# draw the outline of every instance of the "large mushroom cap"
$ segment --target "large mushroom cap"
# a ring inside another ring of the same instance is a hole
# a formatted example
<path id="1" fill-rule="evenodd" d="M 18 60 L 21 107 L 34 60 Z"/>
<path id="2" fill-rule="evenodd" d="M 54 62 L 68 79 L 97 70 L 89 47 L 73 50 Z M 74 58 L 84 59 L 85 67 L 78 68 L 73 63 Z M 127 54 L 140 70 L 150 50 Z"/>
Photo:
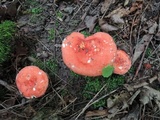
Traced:
<path id="1" fill-rule="evenodd" d="M 20 70 L 16 77 L 16 84 L 20 92 L 25 97 L 29 99 L 34 97 L 36 98 L 42 96 L 45 92 L 48 86 L 48 78 L 46 73 L 37 67 L 35 66 L 27 66 Z"/>
<path id="2" fill-rule="evenodd" d="M 114 73 L 122 75 L 126 73 L 127 71 L 128 73 L 128 69 L 129 70 L 131 66 L 131 62 L 130 58 L 128 54 L 122 50 L 117 50 L 117 53 L 116 58 L 113 64 L 114 68 Z"/>
<path id="3" fill-rule="evenodd" d="M 66 37 L 63 42 L 62 45 L 62 55 L 64 63 L 73 71 L 78 74 L 88 76 L 97 76 L 102 75 L 102 69 L 106 66 L 113 63 L 115 59 L 117 48 L 115 43 L 110 35 L 106 33 L 100 32 L 96 33 L 93 35 L 86 38 L 85 38 L 83 34 L 77 32 L 73 32 L 73 33 Z"/>

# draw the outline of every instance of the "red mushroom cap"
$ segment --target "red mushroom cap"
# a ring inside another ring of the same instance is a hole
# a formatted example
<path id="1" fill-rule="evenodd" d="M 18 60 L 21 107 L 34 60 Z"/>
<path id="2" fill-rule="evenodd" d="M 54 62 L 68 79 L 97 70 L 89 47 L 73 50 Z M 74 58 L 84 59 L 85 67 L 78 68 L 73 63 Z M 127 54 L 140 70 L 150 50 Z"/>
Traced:
<path id="1" fill-rule="evenodd" d="M 48 77 L 46 73 L 37 67 L 35 66 L 27 66 L 25 67 L 19 71 L 19 72 L 16 77 L 16 84 L 20 92 L 25 97 L 29 99 L 35 97 L 35 98 L 40 97 L 45 93 L 48 86 Z"/>
<path id="2" fill-rule="evenodd" d="M 122 50 L 117 50 L 117 53 L 116 58 L 113 64 L 114 68 L 114 73 L 122 75 L 126 73 L 127 71 L 128 73 L 128 69 L 129 70 L 131 66 L 131 62 L 130 58 L 128 54 Z"/>
<path id="3" fill-rule="evenodd" d="M 117 48 L 115 42 L 114 42 L 112 37 L 109 34 L 101 32 L 96 33 L 93 35 L 86 38 L 85 39 L 84 35 L 78 32 L 73 32 L 73 33 L 66 37 L 63 42 L 62 45 L 62 57 L 65 64 L 73 71 L 78 74 L 86 76 L 97 76 L 102 75 L 102 69 L 106 66 L 113 63 L 115 59 Z"/>

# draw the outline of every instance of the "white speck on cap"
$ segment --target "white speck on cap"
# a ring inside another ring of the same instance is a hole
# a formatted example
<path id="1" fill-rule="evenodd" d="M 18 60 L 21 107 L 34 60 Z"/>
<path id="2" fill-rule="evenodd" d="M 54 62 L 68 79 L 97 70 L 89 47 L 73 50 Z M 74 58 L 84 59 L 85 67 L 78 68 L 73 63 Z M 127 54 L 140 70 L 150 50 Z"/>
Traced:
<path id="1" fill-rule="evenodd" d="M 40 71 L 37 73 L 40 75 L 43 73 Z"/>
<path id="2" fill-rule="evenodd" d="M 103 39 L 104 43 L 108 44 L 108 43 L 105 39 L 104 41 Z"/>
<path id="3" fill-rule="evenodd" d="M 91 60 L 93 59 L 89 58 L 87 62 L 87 63 L 91 63 Z"/>
<path id="4" fill-rule="evenodd" d="M 40 83 L 43 83 L 44 81 L 45 80 L 41 80 Z"/>
<path id="5" fill-rule="evenodd" d="M 73 65 L 70 66 L 73 68 L 75 68 L 75 66 Z"/>
<path id="6" fill-rule="evenodd" d="M 63 43 L 62 46 L 64 48 L 67 46 Z"/>
<path id="7" fill-rule="evenodd" d="M 117 68 L 121 69 L 124 67 L 120 66 Z"/>
<path id="8" fill-rule="evenodd" d="M 113 43 L 108 44 L 111 46 L 112 44 Z"/>
<path id="9" fill-rule="evenodd" d="M 113 62 L 115 60 L 113 59 L 110 61 Z"/>
<path id="10" fill-rule="evenodd" d="M 34 86 L 33 91 L 36 91 L 36 88 Z"/>

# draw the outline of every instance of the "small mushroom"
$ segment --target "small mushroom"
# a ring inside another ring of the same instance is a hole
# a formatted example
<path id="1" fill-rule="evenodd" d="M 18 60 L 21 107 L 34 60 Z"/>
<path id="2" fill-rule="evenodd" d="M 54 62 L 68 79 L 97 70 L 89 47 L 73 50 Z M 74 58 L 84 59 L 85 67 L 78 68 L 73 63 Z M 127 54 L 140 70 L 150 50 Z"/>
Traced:
<path id="1" fill-rule="evenodd" d="M 131 66 L 131 61 L 129 56 L 125 51 L 121 50 L 117 50 L 117 53 L 116 58 L 113 64 L 114 68 L 114 73 L 117 74 L 123 75 L 123 74 L 127 73 Z"/>
<path id="2" fill-rule="evenodd" d="M 110 64 L 112 65 L 115 59 L 117 48 L 115 42 L 114 42 L 112 37 L 109 34 L 101 32 L 98 32 L 91 36 L 85 38 L 84 35 L 78 32 L 74 32 L 65 38 L 62 44 L 62 57 L 65 64 L 73 71 L 78 74 L 86 76 L 98 76 L 102 75 L 102 69 L 106 66 Z"/>
<path id="3" fill-rule="evenodd" d="M 19 72 L 16 77 L 16 84 L 21 94 L 28 99 L 36 97 L 35 98 L 41 97 L 45 93 L 48 86 L 48 77 L 46 73 L 37 67 L 35 66 L 27 66 L 25 67 L 19 71 Z"/>

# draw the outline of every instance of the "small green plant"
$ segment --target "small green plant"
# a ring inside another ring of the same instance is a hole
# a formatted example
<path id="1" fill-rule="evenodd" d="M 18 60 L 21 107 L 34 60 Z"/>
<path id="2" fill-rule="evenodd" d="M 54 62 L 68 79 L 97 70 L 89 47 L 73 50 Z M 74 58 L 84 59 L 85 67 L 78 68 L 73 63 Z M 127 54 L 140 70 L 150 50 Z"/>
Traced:
<path id="1" fill-rule="evenodd" d="M 107 65 L 109 66 L 104 67 L 102 71 L 102 75 L 103 77 L 107 77 L 111 76 L 114 70 L 114 67 L 111 65 Z"/>
<path id="2" fill-rule="evenodd" d="M 43 12 L 43 9 L 39 7 L 34 7 L 36 8 L 29 9 L 28 12 L 32 14 L 39 14 Z"/>
<path id="3" fill-rule="evenodd" d="M 15 28 L 16 28 L 16 24 L 14 22 L 10 21 L 4 21 L 4 22 L 0 24 L 0 65 L 9 58 L 11 51 L 11 41 L 16 31 Z"/>
<path id="4" fill-rule="evenodd" d="M 28 5 L 33 6 L 37 6 L 38 4 L 38 2 L 34 0 L 27 0 L 25 4 Z"/>
<path id="5" fill-rule="evenodd" d="M 96 25 L 94 29 L 95 31 L 96 32 L 100 32 L 100 26 Z"/>
<path id="6" fill-rule="evenodd" d="M 58 67 L 55 60 L 51 59 L 44 61 L 37 59 L 39 60 L 37 60 L 31 64 L 33 64 L 33 65 L 37 66 L 48 73 L 48 74 L 52 76 L 52 74 L 53 76 L 55 72 L 56 74 L 57 68 Z"/>
<path id="7" fill-rule="evenodd" d="M 88 31 L 84 30 L 80 32 L 86 37 L 91 35 L 90 34 Z"/>
<path id="8" fill-rule="evenodd" d="M 145 54 L 145 57 L 149 57 L 151 55 L 152 51 L 153 50 L 149 47 L 148 47 Z"/>
<path id="9" fill-rule="evenodd" d="M 49 37 L 49 38 L 47 39 L 52 40 L 55 38 L 55 29 L 51 29 L 48 31 Z"/>
<path id="10" fill-rule="evenodd" d="M 135 68 L 133 65 L 129 70 L 128 73 L 134 74 L 136 69 Z"/>
<path id="11" fill-rule="evenodd" d="M 43 7 L 40 6 L 42 5 L 38 2 L 34 0 L 27 0 L 26 3 L 25 3 L 28 8 L 29 5 L 29 7 L 26 12 L 28 13 L 35 14 L 39 14 L 43 12 Z"/>
<path id="12" fill-rule="evenodd" d="M 56 13 L 57 18 L 62 19 L 63 17 L 63 13 L 59 11 L 59 12 Z"/>

